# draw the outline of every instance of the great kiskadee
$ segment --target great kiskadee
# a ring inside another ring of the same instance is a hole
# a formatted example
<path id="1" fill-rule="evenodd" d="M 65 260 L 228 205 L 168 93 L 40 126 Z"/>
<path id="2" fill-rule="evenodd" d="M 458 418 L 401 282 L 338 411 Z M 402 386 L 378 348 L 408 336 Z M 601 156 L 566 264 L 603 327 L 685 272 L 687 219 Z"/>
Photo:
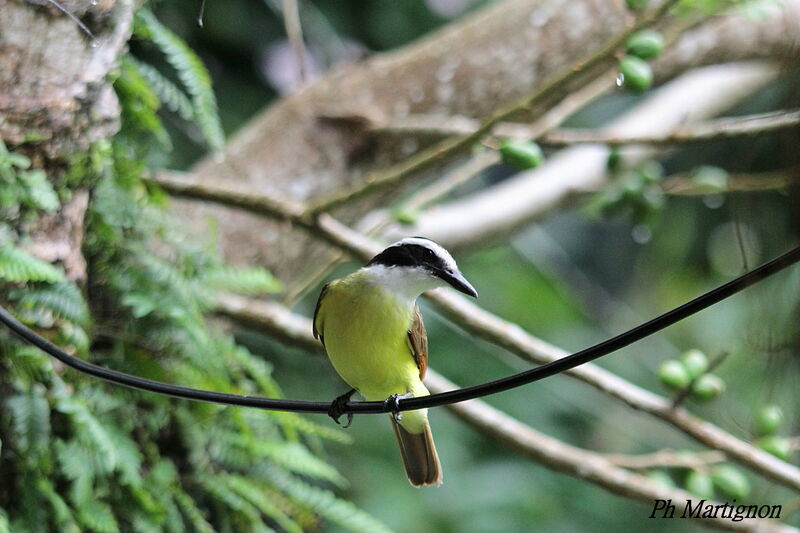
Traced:
<path id="1" fill-rule="evenodd" d="M 424 291 L 448 285 L 470 296 L 477 297 L 477 292 L 460 272 L 452 256 L 442 247 L 429 239 L 414 237 L 396 242 L 371 259 L 363 268 L 343 278 L 332 281 L 323 288 L 318 300 L 313 321 L 313 335 L 321 340 L 335 370 L 354 390 L 338 398 L 332 405 L 331 417 L 338 418 L 335 406 L 344 404 L 355 390 L 368 401 L 380 401 L 430 394 L 422 382 L 427 368 L 428 350 L 426 332 L 416 300 Z M 438 485 L 442 482 L 441 468 L 428 421 L 426 408 L 390 416 L 409 481 L 415 486 Z"/>

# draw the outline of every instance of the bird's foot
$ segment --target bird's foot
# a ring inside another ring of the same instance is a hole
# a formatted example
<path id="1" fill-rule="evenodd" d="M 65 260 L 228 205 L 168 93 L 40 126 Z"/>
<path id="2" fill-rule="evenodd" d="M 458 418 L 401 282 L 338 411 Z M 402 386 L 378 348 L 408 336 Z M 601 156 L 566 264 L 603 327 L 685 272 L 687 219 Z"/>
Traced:
<path id="1" fill-rule="evenodd" d="M 390 396 L 384 401 L 384 405 L 389 411 L 394 421 L 398 423 L 402 420 L 403 416 L 401 411 L 399 409 L 399 400 L 404 399 L 412 398 L 413 394 L 409 392 L 404 394 L 394 394 Z"/>
<path id="2" fill-rule="evenodd" d="M 355 388 L 333 400 L 330 405 L 328 410 L 328 414 L 337 424 L 342 425 L 343 428 L 348 428 L 352 423 L 353 417 L 352 413 L 345 413 L 345 406 L 346 406 L 352 396 L 356 392 Z M 339 418 L 345 414 L 347 417 L 347 422 L 343 425 L 339 422 Z"/>

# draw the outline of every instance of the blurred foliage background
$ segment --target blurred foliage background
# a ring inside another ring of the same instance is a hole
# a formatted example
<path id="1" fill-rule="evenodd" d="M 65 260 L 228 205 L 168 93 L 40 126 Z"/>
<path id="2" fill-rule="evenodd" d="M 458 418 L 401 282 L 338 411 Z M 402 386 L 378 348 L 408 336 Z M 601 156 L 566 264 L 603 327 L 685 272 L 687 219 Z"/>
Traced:
<path id="1" fill-rule="evenodd" d="M 573 208 L 522 231 L 510 239 L 456 258 L 481 295 L 479 304 L 567 350 L 578 350 L 646 320 L 780 253 L 796 242 L 797 223 L 786 191 L 766 192 L 669 198 L 644 223 L 627 215 L 606 215 L 589 208 L 593 198 L 588 194 Z M 247 453 L 280 463 L 301 475 L 309 475 L 396 531 L 419 533 L 522 531 L 691 531 L 703 528 L 687 521 L 645 520 L 651 509 L 532 463 L 465 426 L 440 408 L 430 414 L 445 472 L 443 487 L 418 491 L 408 487 L 387 422 L 380 417 L 358 416 L 344 438 L 323 415 L 308 424 L 273 416 L 182 404 L 177 414 L 166 414 L 173 402 L 102 387 L 88 394 L 85 403 L 94 409 L 135 396 L 151 413 L 121 411 L 108 420 L 112 426 L 126 418 L 159 413 L 159 425 L 183 417 L 187 435 L 195 419 L 234 433 L 248 425 Z M 726 383 L 727 391 L 710 404 L 689 403 L 690 409 L 746 440 L 754 440 L 754 411 L 768 404 L 780 404 L 786 416 L 781 436 L 800 434 L 797 328 L 800 272 L 795 268 L 637 344 L 601 360 L 599 364 L 644 387 L 668 394 L 656 375 L 661 363 L 694 347 L 710 355 L 729 354 L 716 372 Z M 151 4 L 156 18 L 182 38 L 200 57 L 210 72 L 224 130 L 229 136 L 261 109 L 296 86 L 299 76 L 285 35 L 278 0 L 207 1 L 202 29 L 196 23 L 200 1 L 177 0 Z M 579 383 L 560 376 L 486 400 L 537 429 L 577 446 L 608 453 L 643 453 L 666 448 L 698 450 L 695 442 Z M 469 0 L 362 0 L 351 2 L 319 0 L 300 3 L 311 71 L 320 74 L 340 63 L 399 47 L 483 4 Z M 324 358 L 284 346 L 253 330 L 237 330 L 234 337 L 247 349 L 233 347 L 225 336 L 187 340 L 195 352 L 175 374 L 155 372 L 164 379 L 180 378 L 183 385 L 268 392 L 280 390 L 291 398 L 333 399 L 346 389 Z M 180 279 L 179 303 L 193 310 L 192 316 L 150 315 L 163 325 L 200 327 L 204 303 L 191 284 L 225 269 L 188 245 L 180 251 L 182 272 L 164 272 L 156 260 L 143 264 L 134 242 L 120 248 L 130 229 L 116 210 L 127 201 L 113 195 L 139 195 L 135 182 L 105 187 L 110 205 L 96 205 L 92 222 L 99 225 L 95 266 L 107 261 L 126 262 L 150 277 L 147 294 L 123 304 L 141 319 L 158 291 Z M 484 342 L 467 337 L 426 306 L 423 311 L 428 329 L 432 367 L 463 386 L 526 369 L 524 364 Z M 797 150 L 788 134 L 761 139 L 718 142 L 679 149 L 660 162 L 666 175 L 712 165 L 730 172 L 756 172 L 797 165 Z M 201 127 L 162 111 L 173 147 L 139 155 L 174 169 L 187 168 L 206 152 Z M 747 501 L 784 505 L 784 519 L 800 527 L 800 502 L 790 491 L 748 474 L 751 486 Z M 796 106 L 797 81 L 788 76 L 729 114 L 751 113 Z M 632 105 L 638 97 L 620 91 L 602 99 L 570 120 L 570 126 L 597 126 Z M 211 458 L 246 478 L 247 461 L 217 453 L 194 426 L 193 438 L 184 444 L 201 469 Z M 354 525 L 333 511 L 316 521 L 299 513 L 297 522 L 311 531 L 371 530 L 370 519 Z M 292 443 L 294 430 L 311 436 L 310 452 L 293 448 L 284 456 L 257 448 L 274 437 Z M 197 477 L 187 494 L 205 493 L 212 501 L 222 478 L 242 498 L 246 489 L 220 470 L 221 479 Z M 131 41 L 131 56 L 169 72 L 163 54 L 144 38 Z M 108 339 L 109 366 L 147 374 L 146 361 L 124 359 L 112 349 L 114 339 Z M 121 331 L 160 343 L 147 322 L 130 320 Z M 498 164 L 474 188 L 508 178 L 513 170 Z M 134 272 L 122 271 L 100 276 L 123 292 Z M 320 512 L 296 486 L 288 491 L 298 506 Z M 167 487 L 176 474 L 166 465 L 154 480 Z M 174 502 L 151 503 L 164 514 L 186 500 L 179 494 Z M 310 317 L 317 293 L 315 289 L 298 307 Z M 688 471 L 669 470 L 670 481 L 683 487 Z M 274 290 L 267 277 L 257 277 L 253 290 Z M 113 532 L 114 525 L 82 523 L 82 528 Z M 70 417 L 84 416 L 77 406 L 56 407 Z M 103 255 L 111 241 L 127 259 Z M 351 272 L 358 264 L 340 265 L 331 277 Z M 99 465 L 97 476 L 114 472 L 114 465 Z M 264 478 L 285 490 L 273 471 Z M 30 353 L 34 375 L 42 358 Z M 156 234 L 170 241 L 162 220 Z M 133 517 L 129 523 L 144 531 L 146 524 Z M 216 350 L 227 355 L 214 363 Z M 158 465 L 160 455 L 145 458 Z M 94 509 L 107 518 L 109 509 Z"/>
<path id="2" fill-rule="evenodd" d="M 561 347 L 575 351 L 645 320 L 787 249 L 796 239 L 796 226 L 785 191 L 707 197 L 670 197 L 651 225 L 652 237 L 640 244 L 632 236 L 637 223 L 629 218 L 596 216 L 579 207 L 519 233 L 512 239 L 457 259 L 481 294 L 479 304 Z M 685 531 L 695 527 L 683 521 L 643 521 L 649 510 L 531 463 L 458 423 L 441 408 L 430 415 L 445 469 L 445 484 L 437 490 L 413 491 L 406 486 L 387 424 L 378 418 L 358 417 L 349 432 L 356 440 L 352 446 L 328 446 L 333 461 L 352 483 L 345 495 L 399 531 L 430 532 L 526 531 L 531 527 L 547 531 L 610 531 L 646 525 L 648 530 Z M 731 352 L 717 373 L 727 382 L 727 393 L 709 405 L 691 404 L 691 409 L 749 441 L 754 409 L 769 403 L 781 404 L 788 418 L 783 433 L 798 434 L 797 297 L 800 273 L 794 270 L 704 312 L 656 336 L 604 359 L 600 364 L 641 385 L 667 394 L 655 376 L 660 363 L 694 347 L 710 355 Z M 277 11 L 260 2 L 208 2 L 203 30 L 194 25 L 196 2 L 161 3 L 156 13 L 201 55 L 213 74 L 225 130 L 231 131 L 283 91 L 297 74 Z M 697 446 L 660 424 L 566 378 L 558 377 L 487 400 L 536 428 L 576 445 L 607 452 L 640 453 L 667 447 L 692 450 Z M 482 4 L 465 0 L 405 1 L 365 0 L 356 2 L 317 1 L 303 3 L 303 22 L 312 63 L 318 70 L 374 52 L 393 49 Z M 427 307 L 432 366 L 459 384 L 470 384 L 524 369 L 524 364 L 486 344 L 463 335 Z M 662 162 L 667 175 L 710 164 L 734 173 L 786 168 L 797 157 L 790 136 L 772 136 L 767 139 L 720 142 L 682 148 Z M 273 362 L 284 390 L 292 397 L 336 397 L 345 387 L 324 360 L 277 345 L 252 330 L 237 335 L 250 349 Z M 797 82 L 789 77 L 729 113 L 735 115 L 791 107 L 797 96 Z M 595 126 L 630 107 L 638 98 L 620 90 L 572 118 L 568 126 Z M 759 484 L 753 475 L 752 501 L 784 502 L 794 524 L 800 524 L 798 505 L 782 488 Z M 488 183 L 503 179 L 513 171 L 496 167 L 483 178 Z M 180 146 L 175 156 L 177 162 L 190 162 L 196 149 Z M 306 314 L 312 313 L 316 290 L 305 301 Z M 360 265 L 348 264 L 331 276 L 344 275 Z M 686 471 L 671 473 L 680 485 Z"/>

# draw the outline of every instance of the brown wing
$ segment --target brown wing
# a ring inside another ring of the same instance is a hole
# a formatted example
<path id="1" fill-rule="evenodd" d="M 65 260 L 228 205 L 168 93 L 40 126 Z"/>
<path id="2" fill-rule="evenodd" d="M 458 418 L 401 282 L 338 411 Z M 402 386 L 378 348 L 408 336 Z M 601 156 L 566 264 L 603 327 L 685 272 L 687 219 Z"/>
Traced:
<path id="1" fill-rule="evenodd" d="M 426 331 L 419 308 L 415 305 L 414 313 L 409 331 L 407 333 L 410 347 L 419 371 L 420 378 L 424 379 L 427 367 L 428 359 L 428 350 L 427 335 Z"/>
<path id="2" fill-rule="evenodd" d="M 312 321 L 312 332 L 315 339 L 319 339 L 324 347 L 324 338 L 317 328 L 317 316 L 319 312 L 322 301 L 329 287 L 330 283 L 323 286 L 317 301 Z"/>

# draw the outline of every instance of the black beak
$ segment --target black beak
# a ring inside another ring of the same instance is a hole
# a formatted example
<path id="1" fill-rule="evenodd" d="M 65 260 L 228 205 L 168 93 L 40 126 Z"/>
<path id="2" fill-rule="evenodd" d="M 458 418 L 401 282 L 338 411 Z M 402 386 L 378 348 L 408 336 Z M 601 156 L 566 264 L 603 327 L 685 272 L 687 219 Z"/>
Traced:
<path id="1" fill-rule="evenodd" d="M 438 276 L 458 291 L 463 293 L 469 296 L 477 298 L 478 294 L 474 288 L 458 270 L 453 271 L 443 270 L 438 273 Z"/>

